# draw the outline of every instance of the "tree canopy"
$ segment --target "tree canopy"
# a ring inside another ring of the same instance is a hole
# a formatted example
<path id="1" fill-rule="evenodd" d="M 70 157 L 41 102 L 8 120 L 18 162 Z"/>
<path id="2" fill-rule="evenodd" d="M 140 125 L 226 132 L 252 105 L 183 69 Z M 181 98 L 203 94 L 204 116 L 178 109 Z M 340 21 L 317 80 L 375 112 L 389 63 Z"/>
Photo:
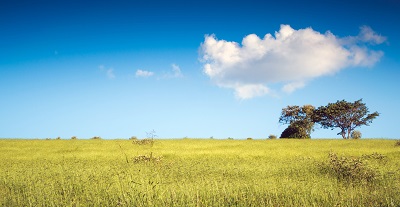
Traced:
<path id="1" fill-rule="evenodd" d="M 369 125 L 379 114 L 378 112 L 374 112 L 369 114 L 369 111 L 362 99 L 360 99 L 352 103 L 344 100 L 338 101 L 335 103 L 330 103 L 326 106 L 322 106 L 316 109 L 313 114 L 313 122 L 318 123 L 324 128 L 331 128 L 332 130 L 335 128 L 339 128 L 342 130 L 337 134 L 342 136 L 344 140 L 345 139 L 349 139 L 352 131 L 356 128 L 365 125 Z"/>
<path id="2" fill-rule="evenodd" d="M 315 107 L 311 105 L 305 105 L 301 107 L 299 106 L 288 106 L 282 109 L 281 115 L 278 122 L 285 124 L 290 124 L 281 134 L 281 138 L 298 138 L 303 139 L 310 138 L 310 135 L 313 129 L 314 123 L 312 118 Z"/>

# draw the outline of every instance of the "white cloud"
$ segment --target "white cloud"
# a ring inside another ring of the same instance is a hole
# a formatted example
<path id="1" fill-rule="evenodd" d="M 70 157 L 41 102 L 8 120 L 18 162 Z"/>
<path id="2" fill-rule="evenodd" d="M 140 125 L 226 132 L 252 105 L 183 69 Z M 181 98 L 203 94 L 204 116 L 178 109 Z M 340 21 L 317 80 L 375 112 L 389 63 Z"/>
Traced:
<path id="1" fill-rule="evenodd" d="M 269 93 L 270 91 L 268 88 L 261 84 L 247 84 L 243 85 L 239 85 L 235 86 L 235 96 L 240 99 L 247 99 L 255 97 L 262 96 Z"/>
<path id="2" fill-rule="evenodd" d="M 303 82 L 291 82 L 293 83 L 289 83 L 283 86 L 282 91 L 286 92 L 287 93 L 291 93 L 296 90 L 304 87 L 305 85 L 305 83 Z"/>
<path id="3" fill-rule="evenodd" d="M 139 69 L 138 69 L 135 74 L 136 77 L 149 77 L 154 75 L 154 72 L 147 71 Z"/>
<path id="4" fill-rule="evenodd" d="M 254 34 L 244 37 L 241 44 L 218 39 L 213 35 L 205 36 L 205 39 L 200 48 L 201 54 L 201 59 L 204 63 L 203 70 L 205 74 L 209 76 L 212 81 L 221 87 L 234 89 L 237 97 L 241 99 L 247 99 L 266 94 L 272 91 L 266 86 L 273 83 L 284 83 L 282 91 L 289 93 L 305 86 L 307 81 L 321 76 L 334 74 L 343 69 L 348 67 L 359 66 L 366 66 L 370 67 L 380 60 L 383 54 L 383 51 L 375 51 L 367 48 L 366 43 L 373 44 L 380 44 L 386 41 L 386 38 L 377 34 L 370 28 L 366 26 L 361 27 L 359 35 L 354 37 L 338 38 L 329 31 L 323 34 L 310 28 L 296 30 L 287 25 L 281 25 L 281 28 L 274 35 L 268 34 L 261 38 Z"/>

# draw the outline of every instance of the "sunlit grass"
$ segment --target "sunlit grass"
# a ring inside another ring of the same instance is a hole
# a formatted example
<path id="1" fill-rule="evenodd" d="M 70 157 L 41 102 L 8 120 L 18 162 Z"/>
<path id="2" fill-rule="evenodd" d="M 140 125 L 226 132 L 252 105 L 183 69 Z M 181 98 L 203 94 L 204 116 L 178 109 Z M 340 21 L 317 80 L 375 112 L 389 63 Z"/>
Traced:
<path id="1" fill-rule="evenodd" d="M 395 140 L 228 140 L 185 139 L 181 140 L 156 140 L 153 145 L 139 145 L 127 140 L 0 140 L 0 205 L 5 206 L 180 206 L 360 206 L 395 206 L 400 204 L 400 148 L 395 146 Z M 321 163 L 327 162 L 330 151 L 340 156 L 359 156 L 375 153 L 384 155 L 387 162 L 370 164 L 378 174 L 377 180 L 370 184 L 350 184 L 339 180 L 321 169 Z M 162 157 L 161 161 L 134 162 L 134 158 L 141 155 Z"/>

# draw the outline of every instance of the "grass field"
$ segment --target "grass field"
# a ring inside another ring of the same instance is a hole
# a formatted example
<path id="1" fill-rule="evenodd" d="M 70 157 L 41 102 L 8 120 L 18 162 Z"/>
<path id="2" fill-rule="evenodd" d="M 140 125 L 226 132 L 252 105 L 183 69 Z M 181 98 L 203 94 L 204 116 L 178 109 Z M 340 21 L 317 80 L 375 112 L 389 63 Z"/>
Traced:
<path id="1" fill-rule="evenodd" d="M 0 143 L 0 206 L 7 206 L 400 206 L 400 147 L 395 146 L 395 140 L 209 140 L 204 139 L 158 140 L 152 145 L 139 145 L 127 140 L 12 140 L 2 139 Z M 352 177 L 346 174 L 346 160 L 356 160 L 349 169 L 357 172 L 360 177 Z M 330 154 L 334 153 L 339 161 L 333 162 Z M 368 175 L 373 175 L 371 180 L 363 178 Z M 334 171 L 336 163 L 341 171 Z"/>

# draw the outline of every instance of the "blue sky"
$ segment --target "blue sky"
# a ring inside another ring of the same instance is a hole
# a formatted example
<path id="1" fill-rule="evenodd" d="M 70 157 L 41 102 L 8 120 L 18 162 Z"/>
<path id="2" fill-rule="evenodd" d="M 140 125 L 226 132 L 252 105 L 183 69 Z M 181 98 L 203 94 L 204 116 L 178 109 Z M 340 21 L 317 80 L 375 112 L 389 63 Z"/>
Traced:
<path id="1" fill-rule="evenodd" d="M 0 138 L 26 138 L 69 137 L 87 138 L 98 136 L 109 138 L 145 137 L 147 132 L 154 129 L 160 138 L 207 137 L 224 138 L 264 138 L 271 134 L 279 135 L 287 127 L 278 123 L 281 110 L 284 106 L 311 104 L 318 107 L 342 99 L 353 101 L 363 98 L 371 112 L 376 111 L 382 113 L 371 125 L 359 128 L 365 138 L 399 138 L 397 127 L 400 99 L 398 95 L 400 70 L 400 29 L 397 24 L 400 17 L 400 3 L 394 0 L 300 1 L 164 1 L 155 0 L 145 1 L 35 1 L 5 0 L 0 2 Z M 315 138 L 339 138 L 338 130 L 316 129 L 311 135 Z"/>

